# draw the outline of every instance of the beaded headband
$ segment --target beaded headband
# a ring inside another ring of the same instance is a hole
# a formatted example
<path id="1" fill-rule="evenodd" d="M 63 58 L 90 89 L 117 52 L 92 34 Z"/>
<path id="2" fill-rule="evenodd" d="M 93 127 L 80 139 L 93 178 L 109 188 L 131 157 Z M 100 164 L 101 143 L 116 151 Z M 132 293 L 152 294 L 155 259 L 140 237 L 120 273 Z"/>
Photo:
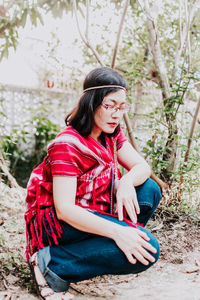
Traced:
<path id="1" fill-rule="evenodd" d="M 122 86 L 116 85 L 105 85 L 101 86 L 97 86 L 88 88 L 84 90 L 83 89 L 83 93 L 89 91 L 90 90 L 103 88 L 112 87 L 123 89 L 126 93 L 127 92 L 126 88 Z"/>

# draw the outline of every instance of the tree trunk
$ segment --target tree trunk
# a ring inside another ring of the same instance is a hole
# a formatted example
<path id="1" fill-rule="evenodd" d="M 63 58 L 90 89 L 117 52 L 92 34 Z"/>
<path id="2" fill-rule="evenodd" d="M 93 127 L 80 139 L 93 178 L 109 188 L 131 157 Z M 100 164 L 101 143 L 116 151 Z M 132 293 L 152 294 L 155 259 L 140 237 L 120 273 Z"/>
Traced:
<path id="1" fill-rule="evenodd" d="M 161 175 L 162 179 L 166 182 L 170 183 L 171 177 L 171 173 L 173 172 L 174 168 L 175 161 L 177 148 L 177 135 L 178 129 L 177 124 L 175 119 L 170 111 L 171 108 L 173 108 L 173 102 L 169 103 L 170 93 L 169 81 L 168 80 L 167 71 L 165 67 L 164 61 L 163 61 L 161 52 L 157 29 L 155 20 L 152 19 L 147 16 L 147 26 L 149 33 L 150 42 L 153 59 L 155 65 L 158 72 L 159 81 L 162 91 L 163 102 L 165 109 L 165 115 L 167 123 L 168 129 L 168 138 L 163 153 L 163 160 L 167 163 L 167 167 L 163 171 Z"/>
<path id="2" fill-rule="evenodd" d="M 168 124 L 168 136 L 164 151 L 163 152 L 163 161 L 166 162 L 167 162 L 167 167 L 162 171 L 161 176 L 162 179 L 170 184 L 172 179 L 172 172 L 174 171 L 176 156 L 178 140 L 177 141 L 178 128 L 176 122 L 176 120 L 172 121 L 169 121 Z"/>

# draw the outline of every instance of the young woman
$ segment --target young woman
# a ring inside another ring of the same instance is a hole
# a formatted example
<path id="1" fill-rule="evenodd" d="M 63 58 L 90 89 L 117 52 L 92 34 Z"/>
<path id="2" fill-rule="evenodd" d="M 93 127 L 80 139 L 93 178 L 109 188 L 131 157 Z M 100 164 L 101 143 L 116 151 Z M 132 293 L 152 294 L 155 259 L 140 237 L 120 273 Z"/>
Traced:
<path id="1" fill-rule="evenodd" d="M 155 237 L 144 227 L 159 203 L 161 195 L 160 190 L 156 183 L 150 179 L 151 170 L 148 164 L 132 147 L 120 128 L 120 122 L 124 112 L 128 111 L 129 107 L 126 101 L 126 82 L 117 72 L 110 68 L 102 67 L 92 71 L 86 76 L 83 86 L 83 93 L 76 108 L 66 118 L 67 127 L 48 145 L 48 153 L 43 163 L 34 170 L 29 181 L 27 192 L 27 210 L 25 214 L 27 229 L 27 258 L 30 263 L 40 295 L 43 299 L 71 299 L 69 293 L 65 293 L 68 289 L 70 282 L 76 282 L 104 274 L 121 274 L 138 273 L 146 270 L 158 260 L 159 254 L 159 245 Z M 118 162 L 128 171 L 122 178 L 118 166 Z"/>

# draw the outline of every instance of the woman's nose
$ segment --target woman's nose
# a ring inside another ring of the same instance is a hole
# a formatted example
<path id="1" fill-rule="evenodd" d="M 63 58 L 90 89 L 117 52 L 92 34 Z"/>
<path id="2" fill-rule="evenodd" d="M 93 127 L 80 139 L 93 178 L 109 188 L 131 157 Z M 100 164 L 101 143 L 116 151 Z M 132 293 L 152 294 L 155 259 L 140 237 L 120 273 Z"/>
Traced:
<path id="1" fill-rule="evenodd" d="M 114 112 L 112 113 L 112 117 L 113 115 L 116 119 L 116 117 L 119 118 L 122 116 L 123 116 L 123 115 L 119 108 L 117 107 L 116 107 Z"/>

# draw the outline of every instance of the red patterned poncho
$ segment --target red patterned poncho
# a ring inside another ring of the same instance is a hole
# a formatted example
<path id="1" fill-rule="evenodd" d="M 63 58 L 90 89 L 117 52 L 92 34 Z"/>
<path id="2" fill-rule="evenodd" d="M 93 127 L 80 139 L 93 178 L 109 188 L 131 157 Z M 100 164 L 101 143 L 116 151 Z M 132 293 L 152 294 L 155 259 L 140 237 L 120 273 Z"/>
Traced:
<path id="1" fill-rule="evenodd" d="M 53 176 L 77 176 L 77 189 L 75 203 L 80 206 L 104 213 L 113 214 L 113 202 L 114 158 L 115 142 L 117 151 L 127 139 L 124 135 L 121 129 L 115 138 L 110 136 L 105 136 L 105 147 L 90 136 L 86 137 L 82 136 L 70 126 L 58 134 L 58 135 L 48 146 L 48 154 L 44 160 L 32 173 L 28 183 L 26 200 L 27 208 L 25 215 L 27 238 L 27 259 L 35 252 L 44 247 L 42 236 L 42 224 L 44 224 L 44 217 L 49 223 L 51 231 L 51 235 L 55 243 L 58 244 L 58 239 L 62 233 L 62 228 L 55 214 L 52 187 Z M 118 173 L 120 177 L 119 168 Z"/>

